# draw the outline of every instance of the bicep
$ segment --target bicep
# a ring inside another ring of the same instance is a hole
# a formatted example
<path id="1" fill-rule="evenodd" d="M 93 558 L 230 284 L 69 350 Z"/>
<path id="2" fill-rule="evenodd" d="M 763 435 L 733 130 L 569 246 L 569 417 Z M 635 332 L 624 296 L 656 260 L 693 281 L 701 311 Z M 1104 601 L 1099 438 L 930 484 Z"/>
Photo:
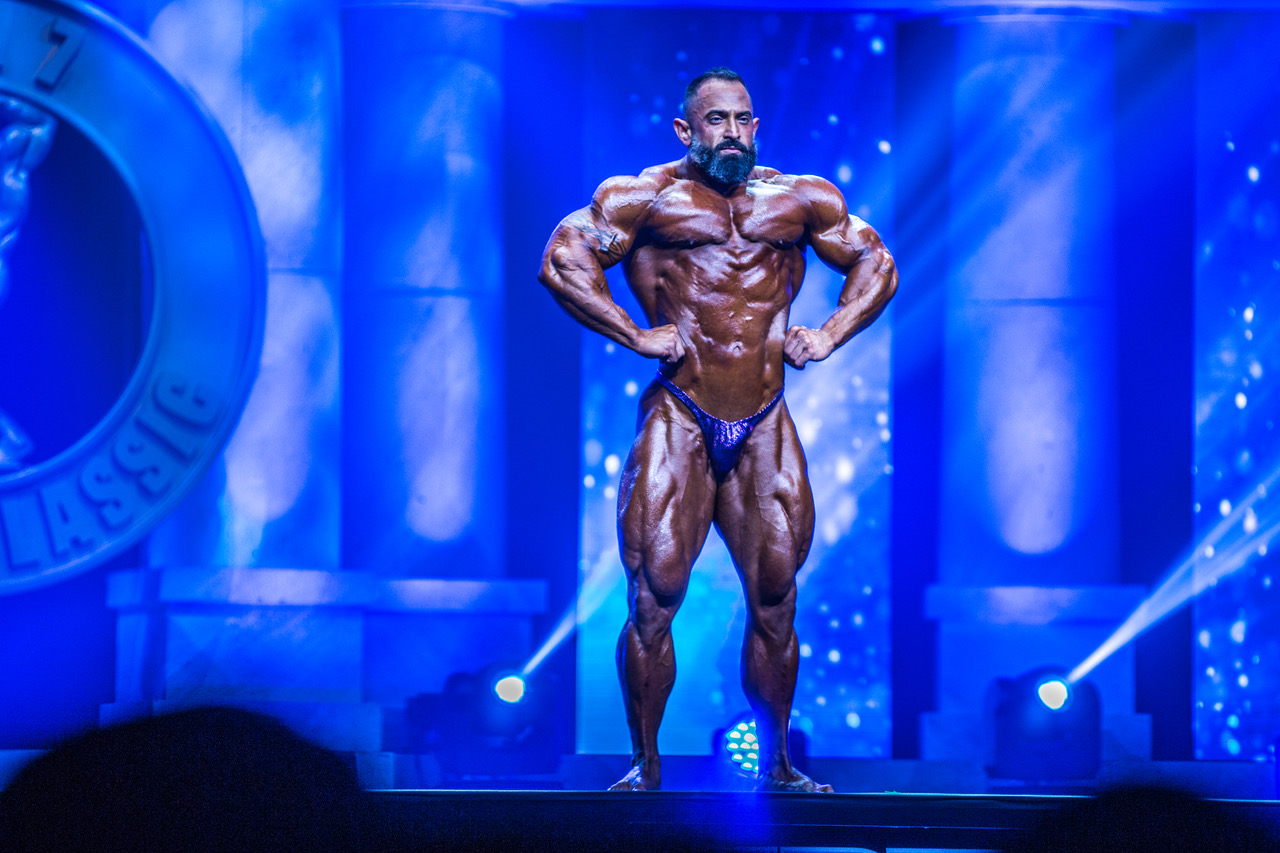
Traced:
<path id="1" fill-rule="evenodd" d="M 553 259 L 586 261 L 590 257 L 603 269 L 613 266 L 624 258 L 631 242 L 627 235 L 601 214 L 594 205 L 572 213 L 561 221 L 552 240 L 554 250 Z"/>
<path id="2" fill-rule="evenodd" d="M 604 182 L 594 195 L 590 205 L 569 215 L 560 224 L 556 239 L 575 253 L 587 253 L 604 270 L 620 262 L 630 252 L 653 197 L 653 189 L 645 179 L 615 178 Z"/>
<path id="3" fill-rule="evenodd" d="M 800 179 L 797 187 L 804 199 L 808 216 L 807 229 L 807 240 L 820 260 L 829 267 L 846 274 L 855 265 L 867 246 L 867 236 L 863 232 L 870 229 L 863 220 L 849 214 L 845 200 L 839 189 L 825 179 L 807 176 Z"/>
<path id="4" fill-rule="evenodd" d="M 821 229 L 815 228 L 810 231 L 809 241 L 819 259 L 831 268 L 846 274 L 861 260 L 881 245 L 881 240 L 875 229 L 858 217 L 845 212 L 842 207 L 838 218 L 828 222 Z"/>

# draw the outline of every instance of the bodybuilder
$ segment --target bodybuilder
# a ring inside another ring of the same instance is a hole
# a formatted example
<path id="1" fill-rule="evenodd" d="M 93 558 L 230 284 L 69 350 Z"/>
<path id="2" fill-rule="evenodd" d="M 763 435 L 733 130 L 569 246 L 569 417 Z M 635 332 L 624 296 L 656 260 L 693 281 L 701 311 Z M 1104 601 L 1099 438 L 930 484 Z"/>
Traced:
<path id="1" fill-rule="evenodd" d="M 754 711 L 761 749 L 759 784 L 762 790 L 829 791 L 792 767 L 786 737 L 798 666 L 798 641 L 793 628 L 797 574 L 811 543 L 815 515 L 803 452 L 783 398 L 784 363 L 796 368 L 824 359 L 876 319 L 897 289 L 894 262 L 871 226 L 849 214 L 840 191 L 823 178 L 787 175 L 755 164 L 756 119 L 748 91 L 737 73 L 718 67 L 692 80 L 674 131 L 689 153 L 677 161 L 603 182 L 589 205 L 561 221 L 544 252 L 540 279 L 569 314 L 588 328 L 659 363 L 658 375 L 640 398 L 638 434 L 620 478 L 618 519 L 621 554 L 628 581 L 629 616 L 618 641 L 617 662 L 633 749 L 632 767 L 611 790 L 655 790 L 661 785 L 657 733 L 676 672 L 670 624 L 686 592 L 690 571 L 713 523 L 726 544 L 741 579 L 749 611 L 741 661 L 743 689 Z M 788 325 L 789 308 L 803 281 L 806 248 L 846 277 L 836 311 L 819 329 Z M 620 263 L 649 324 L 639 326 L 612 298 L 603 270 Z"/>

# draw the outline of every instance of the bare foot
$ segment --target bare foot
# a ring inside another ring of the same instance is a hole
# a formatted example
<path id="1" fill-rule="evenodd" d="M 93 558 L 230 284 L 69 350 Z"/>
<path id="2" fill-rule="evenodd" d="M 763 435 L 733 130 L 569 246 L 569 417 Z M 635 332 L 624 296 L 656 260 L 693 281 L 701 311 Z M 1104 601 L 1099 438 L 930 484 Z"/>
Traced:
<path id="1" fill-rule="evenodd" d="M 660 781 L 646 779 L 643 770 L 643 765 L 634 765 L 622 779 L 610 787 L 608 791 L 647 791 L 660 789 Z"/>
<path id="2" fill-rule="evenodd" d="M 769 774 L 761 775 L 757 785 L 757 791 L 820 793 L 834 793 L 832 785 L 817 783 L 807 776 L 793 769 L 788 779 L 778 779 Z"/>

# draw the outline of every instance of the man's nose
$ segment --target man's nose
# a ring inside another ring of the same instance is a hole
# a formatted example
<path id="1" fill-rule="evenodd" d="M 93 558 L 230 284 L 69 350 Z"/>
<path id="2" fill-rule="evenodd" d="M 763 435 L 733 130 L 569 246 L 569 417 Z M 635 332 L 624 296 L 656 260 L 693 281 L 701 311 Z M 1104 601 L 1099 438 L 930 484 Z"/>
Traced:
<path id="1" fill-rule="evenodd" d="M 724 137 L 737 139 L 741 134 L 741 128 L 737 120 L 731 117 L 726 123 Z"/>

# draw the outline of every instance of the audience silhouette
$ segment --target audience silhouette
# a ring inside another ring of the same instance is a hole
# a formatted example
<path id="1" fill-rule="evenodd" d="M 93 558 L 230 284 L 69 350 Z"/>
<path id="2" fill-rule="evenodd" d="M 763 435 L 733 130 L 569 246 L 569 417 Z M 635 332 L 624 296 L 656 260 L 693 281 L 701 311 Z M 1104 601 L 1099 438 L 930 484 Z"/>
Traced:
<path id="1" fill-rule="evenodd" d="M 303 738 L 275 719 L 245 710 L 213 707 L 187 710 L 93 730 L 68 739 L 22 769 L 0 795 L 0 849 L 15 851 L 154 851 L 188 849 L 220 851 L 360 850 L 365 810 L 364 797 L 352 768 L 338 755 Z"/>

